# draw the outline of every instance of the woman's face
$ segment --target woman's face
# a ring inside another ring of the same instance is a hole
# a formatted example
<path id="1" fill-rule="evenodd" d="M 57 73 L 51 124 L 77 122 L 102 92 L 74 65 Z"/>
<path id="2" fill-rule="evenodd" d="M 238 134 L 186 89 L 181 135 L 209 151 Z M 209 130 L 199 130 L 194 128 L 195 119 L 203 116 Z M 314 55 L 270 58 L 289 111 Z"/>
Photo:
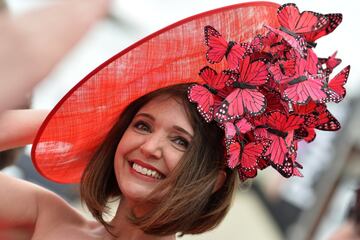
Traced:
<path id="1" fill-rule="evenodd" d="M 194 132 L 186 113 L 184 107 L 173 98 L 164 96 L 154 99 L 142 107 L 138 112 L 125 132 L 117 147 L 114 163 L 116 177 L 123 196 L 129 200 L 136 201 L 145 199 L 155 187 L 169 175 L 175 167 L 187 149 L 192 139 Z"/>

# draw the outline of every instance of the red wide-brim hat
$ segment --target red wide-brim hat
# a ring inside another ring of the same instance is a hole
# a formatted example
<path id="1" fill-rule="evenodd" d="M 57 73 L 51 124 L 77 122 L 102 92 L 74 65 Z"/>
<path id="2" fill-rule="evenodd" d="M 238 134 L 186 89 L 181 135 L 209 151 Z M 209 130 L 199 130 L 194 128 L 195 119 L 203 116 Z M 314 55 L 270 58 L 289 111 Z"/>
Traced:
<path id="1" fill-rule="evenodd" d="M 263 25 L 275 27 L 279 26 L 276 13 L 279 5 L 271 2 L 251 2 L 233 5 L 209 11 L 181 20 L 150 35 L 132 45 L 114 56 L 102 64 L 89 74 L 67 93 L 54 108 L 47 117 L 40 128 L 34 141 L 31 154 L 33 162 L 38 172 L 48 179 L 60 183 L 78 183 L 88 162 L 111 128 L 127 105 L 134 100 L 154 90 L 179 83 L 196 82 L 202 82 L 198 75 L 199 69 L 207 64 L 206 55 L 207 47 L 204 41 L 204 27 L 210 25 L 233 41 L 244 42 L 250 41 L 257 34 L 264 34 L 266 30 Z"/>

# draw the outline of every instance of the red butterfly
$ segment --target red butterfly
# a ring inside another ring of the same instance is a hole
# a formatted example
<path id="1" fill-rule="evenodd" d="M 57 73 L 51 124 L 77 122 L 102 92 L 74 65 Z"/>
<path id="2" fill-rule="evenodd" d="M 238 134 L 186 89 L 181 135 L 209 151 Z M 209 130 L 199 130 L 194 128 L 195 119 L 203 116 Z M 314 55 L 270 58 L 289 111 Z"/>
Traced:
<path id="1" fill-rule="evenodd" d="M 304 105 L 294 105 L 293 110 L 295 111 L 294 112 L 298 114 L 304 118 L 304 125 L 308 128 L 316 128 L 320 130 L 329 131 L 336 131 L 340 129 L 340 124 L 336 118 L 327 110 L 327 106 L 323 103 L 317 103 L 311 100 L 308 104 Z"/>
<path id="2" fill-rule="evenodd" d="M 317 75 L 310 75 L 306 70 L 311 71 L 313 62 L 311 55 L 306 59 L 298 58 L 296 66 L 296 73 L 288 83 L 287 87 L 283 93 L 283 97 L 287 100 L 291 101 L 292 103 L 303 104 L 307 103 L 311 99 L 315 101 L 320 101 L 324 100 L 327 96 L 323 90 L 323 83 L 320 75 L 316 74 Z"/>
<path id="3" fill-rule="evenodd" d="M 288 116 L 278 111 L 274 111 L 263 116 L 256 122 L 255 127 L 256 125 L 255 134 L 260 138 L 264 138 L 270 140 L 271 142 L 264 155 L 270 155 L 270 158 L 273 163 L 276 164 L 282 165 L 285 159 L 286 154 L 288 153 L 293 145 L 294 137 L 294 130 L 299 128 L 303 123 L 304 119 L 297 115 L 293 114 Z"/>
<path id="4" fill-rule="evenodd" d="M 322 66 L 323 65 L 325 64 L 326 68 L 324 70 L 326 74 L 326 75 L 330 75 L 335 67 L 336 67 L 341 63 L 341 59 L 337 58 L 336 57 L 337 52 L 336 52 L 329 57 L 327 58 L 319 58 L 319 62 Z"/>
<path id="5" fill-rule="evenodd" d="M 327 35 L 335 30 L 342 21 L 342 14 L 325 14 L 324 16 L 328 19 L 327 22 L 324 27 L 321 28 L 312 32 L 304 33 L 303 34 L 305 38 L 310 44 L 315 46 L 316 45 L 314 42 L 321 37 Z"/>
<path id="6" fill-rule="evenodd" d="M 288 112 L 288 107 L 289 109 L 287 102 L 286 102 L 281 99 L 281 95 L 277 92 L 272 90 L 267 90 L 263 88 L 262 90 L 261 88 L 262 93 L 265 95 L 267 104 L 267 108 L 266 108 L 265 112 L 270 112 L 278 110 L 279 111 L 284 112 Z"/>
<path id="7" fill-rule="evenodd" d="M 244 134 L 248 132 L 253 129 L 253 128 L 252 124 L 248 122 L 245 118 L 242 118 L 234 123 L 230 122 L 226 122 L 224 123 L 225 131 L 225 135 L 226 139 L 232 139 L 237 135 Z"/>
<path id="8" fill-rule="evenodd" d="M 350 70 L 350 66 L 347 66 L 339 73 L 333 78 L 330 81 L 325 83 L 325 91 L 328 96 L 324 101 L 327 102 L 331 101 L 336 103 L 340 102 L 344 98 L 346 94 L 346 90 L 344 86 L 346 84 L 349 74 Z"/>
<path id="9" fill-rule="evenodd" d="M 240 68 L 238 73 L 233 72 L 232 77 L 227 84 L 231 85 L 235 88 L 225 99 L 222 103 L 219 109 L 215 114 L 215 120 L 221 123 L 243 116 L 246 112 L 253 116 L 261 114 L 266 109 L 266 103 L 265 96 L 259 91 L 257 87 L 262 85 L 266 83 L 269 76 L 266 65 L 263 61 L 256 61 L 251 63 L 249 55 L 241 61 Z"/>
<path id="10" fill-rule="evenodd" d="M 266 36 L 261 39 L 263 48 L 262 51 L 269 53 L 274 57 L 277 58 L 281 58 L 282 56 L 282 54 L 281 53 L 285 51 L 287 47 L 282 41 L 282 37 L 275 33 L 271 31 L 270 31 L 268 32 L 267 32 Z"/>
<path id="11" fill-rule="evenodd" d="M 222 72 L 219 76 L 216 71 L 211 68 L 207 66 L 200 70 L 199 74 L 201 78 L 205 81 L 204 85 L 195 84 L 190 87 L 188 91 L 189 91 L 188 95 L 190 102 L 197 103 L 197 109 L 207 122 L 213 121 L 213 115 L 215 106 L 220 104 L 221 98 L 216 94 L 220 91 L 225 87 L 226 80 L 227 82 L 229 78 L 229 75 Z"/>
<path id="12" fill-rule="evenodd" d="M 315 103 L 314 101 L 310 101 L 307 105 L 294 105 L 293 111 L 298 114 L 304 118 L 304 125 L 299 129 L 295 130 L 295 138 L 300 140 L 303 139 L 308 142 L 310 142 L 314 140 L 316 136 L 315 128 L 320 130 L 329 131 L 336 131 L 340 129 L 340 124 L 336 118 L 328 111 L 326 105 L 319 103 Z"/>
<path id="13" fill-rule="evenodd" d="M 295 75 L 296 71 L 295 72 L 296 59 L 292 58 L 293 59 L 285 60 L 279 60 L 277 61 L 273 64 L 269 66 L 269 71 L 272 75 L 275 81 L 280 84 L 285 83 L 289 81 L 291 77 Z"/>
<path id="14" fill-rule="evenodd" d="M 209 47 L 206 54 L 206 57 L 209 63 L 219 63 L 225 56 L 227 60 L 230 69 L 236 69 L 238 66 L 240 61 L 243 57 L 247 50 L 247 47 L 239 44 L 233 41 L 227 42 L 217 30 L 211 26 L 205 26 L 204 30 L 205 34 L 205 44 Z"/>
<path id="15" fill-rule="evenodd" d="M 301 177 L 303 176 L 299 170 L 297 169 L 300 168 L 302 169 L 302 167 L 299 163 L 295 161 L 296 157 L 296 153 L 290 155 L 288 154 L 287 153 L 284 162 L 281 164 L 276 164 L 270 161 L 271 166 L 279 172 L 283 177 L 288 178 L 292 176 L 297 176 Z"/>
<path id="16" fill-rule="evenodd" d="M 286 32 L 282 30 L 270 27 L 270 26 L 265 25 L 264 27 L 265 27 L 274 33 L 281 37 L 287 43 L 298 52 L 303 58 L 306 57 L 307 51 L 307 43 L 303 37 L 299 35 L 293 34 L 289 34 L 289 32 Z"/>
<path id="17" fill-rule="evenodd" d="M 326 35 L 327 28 L 330 24 L 329 18 L 324 15 L 310 11 L 304 11 L 301 13 L 295 4 L 291 3 L 282 5 L 278 10 L 278 14 L 277 16 L 281 27 L 279 29 L 296 38 L 297 35 L 302 35 L 310 46 L 315 46 L 311 44 L 321 36 Z M 335 21 L 335 18 L 332 19 Z M 331 24 L 332 26 L 335 24 Z"/>
<path id="18" fill-rule="evenodd" d="M 228 166 L 231 168 L 239 167 L 247 169 L 252 169 L 257 167 L 257 160 L 261 155 L 263 152 L 263 145 L 260 143 L 255 142 L 251 142 L 246 144 L 244 142 L 240 142 L 240 143 L 237 141 L 231 140 L 225 145 L 227 145 L 228 157 Z"/>

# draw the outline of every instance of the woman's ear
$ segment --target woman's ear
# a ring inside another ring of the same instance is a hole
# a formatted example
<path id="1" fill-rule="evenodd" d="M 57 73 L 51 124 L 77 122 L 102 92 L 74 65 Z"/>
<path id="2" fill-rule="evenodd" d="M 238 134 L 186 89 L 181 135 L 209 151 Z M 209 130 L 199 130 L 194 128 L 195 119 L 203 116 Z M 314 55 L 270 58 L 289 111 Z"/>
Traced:
<path id="1" fill-rule="evenodd" d="M 226 179 L 227 175 L 225 171 L 224 170 L 220 170 L 218 174 L 217 178 L 213 191 L 213 193 L 217 192 L 223 185 Z"/>

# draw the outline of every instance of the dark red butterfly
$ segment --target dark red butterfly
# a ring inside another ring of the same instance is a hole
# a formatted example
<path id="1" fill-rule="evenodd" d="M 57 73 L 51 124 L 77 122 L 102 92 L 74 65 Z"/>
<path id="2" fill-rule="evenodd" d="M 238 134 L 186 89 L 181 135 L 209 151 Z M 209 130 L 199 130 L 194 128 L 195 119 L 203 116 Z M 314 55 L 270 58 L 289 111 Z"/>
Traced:
<path id="1" fill-rule="evenodd" d="M 308 104 L 304 105 L 294 105 L 293 109 L 295 113 L 296 113 L 303 117 L 304 119 L 304 127 L 309 128 L 315 128 L 320 130 L 329 131 L 336 131 L 340 129 L 340 124 L 336 118 L 328 111 L 326 105 L 322 103 L 317 103 L 311 100 Z"/>
<path id="2" fill-rule="evenodd" d="M 238 168 L 238 172 L 239 178 L 241 182 L 245 182 L 247 179 L 256 177 L 257 175 L 257 169 L 255 168 L 252 169 Z"/>
<path id="3" fill-rule="evenodd" d="M 296 157 L 296 154 L 291 154 L 293 155 L 286 154 L 286 156 L 284 162 L 281 164 L 276 164 L 270 161 L 271 166 L 279 172 L 283 177 L 288 178 L 292 176 L 298 176 L 302 177 L 303 176 L 298 169 L 299 168 L 303 169 L 302 168 L 302 167 L 299 163 L 295 161 Z"/>
<path id="4" fill-rule="evenodd" d="M 199 74 L 201 78 L 205 81 L 205 85 L 194 84 L 189 88 L 188 97 L 191 102 L 197 103 L 197 109 L 207 122 L 209 122 L 213 120 L 214 109 L 216 105 L 219 105 L 221 101 L 221 98 L 217 96 L 218 91 L 222 90 L 225 86 L 226 81 L 229 79 L 229 75 L 222 72 L 221 74 L 216 74 L 218 72 L 207 66 L 200 70 Z"/>
<path id="5" fill-rule="evenodd" d="M 277 92 L 272 90 L 261 89 L 262 93 L 265 95 L 267 104 L 267 108 L 266 108 L 265 112 L 270 112 L 278 110 L 279 111 L 284 112 L 288 112 L 288 106 L 287 102 L 286 102 L 281 99 L 281 95 Z"/>
<path id="6" fill-rule="evenodd" d="M 350 66 L 347 66 L 339 73 L 333 78 L 330 81 L 326 82 L 324 87 L 326 93 L 328 97 L 326 98 L 325 98 L 324 102 L 330 102 L 330 101 L 338 103 L 338 102 L 342 101 L 346 94 L 346 90 L 344 86 L 346 84 L 349 74 L 350 70 Z"/>
<path id="7" fill-rule="evenodd" d="M 253 116 L 261 114 L 266 109 L 266 102 L 265 97 L 258 89 L 258 87 L 266 83 L 269 76 L 266 65 L 263 61 L 250 62 L 250 57 L 248 56 L 240 63 L 239 73 L 232 73 L 232 78 L 226 83 L 235 88 L 225 99 L 222 103 L 219 109 L 215 114 L 215 120 L 221 123 L 243 116 L 246 112 Z"/>
<path id="8" fill-rule="evenodd" d="M 247 47 L 239 44 L 233 41 L 227 42 L 217 30 L 211 26 L 207 26 L 204 28 L 205 36 L 205 42 L 208 48 L 206 55 L 208 62 L 213 64 L 218 63 L 225 57 L 227 59 L 228 65 L 230 69 L 236 69 L 239 65 L 239 63 L 243 57 L 246 52 Z"/>

